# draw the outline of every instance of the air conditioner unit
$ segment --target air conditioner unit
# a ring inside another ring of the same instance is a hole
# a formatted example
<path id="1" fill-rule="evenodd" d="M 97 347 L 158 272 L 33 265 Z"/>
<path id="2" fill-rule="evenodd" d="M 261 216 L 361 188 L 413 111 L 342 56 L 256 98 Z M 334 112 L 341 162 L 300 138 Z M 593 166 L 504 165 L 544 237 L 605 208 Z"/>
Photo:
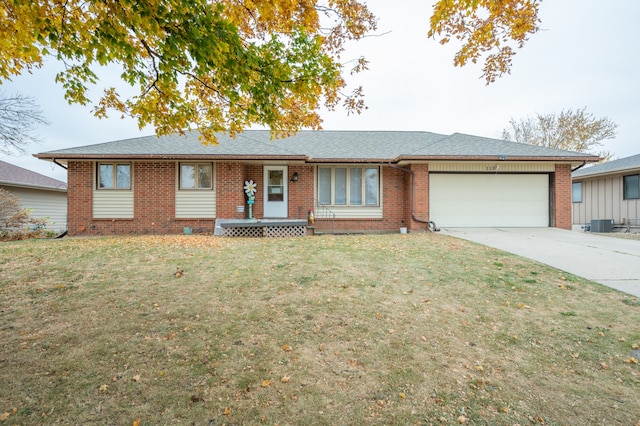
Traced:
<path id="1" fill-rule="evenodd" d="M 601 233 L 610 232 L 614 231 L 613 230 L 614 219 L 596 219 L 591 221 L 591 232 L 596 232 Z"/>

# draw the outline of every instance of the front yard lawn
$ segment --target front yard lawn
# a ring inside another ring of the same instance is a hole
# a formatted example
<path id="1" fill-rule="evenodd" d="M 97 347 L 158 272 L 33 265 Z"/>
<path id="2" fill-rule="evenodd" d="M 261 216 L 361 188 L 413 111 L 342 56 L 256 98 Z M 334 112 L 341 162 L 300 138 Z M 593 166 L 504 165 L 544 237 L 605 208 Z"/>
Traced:
<path id="1" fill-rule="evenodd" d="M 267 425 L 428 424 L 554 425 L 603 424 L 637 425 L 640 420 L 640 369 L 637 358 L 640 341 L 640 302 L 634 298 L 529 260 L 439 234 L 329 236 L 283 239 L 235 239 L 201 236 L 160 236 L 20 241 L 0 244 L 0 418 L 7 424 L 212 425 L 263 424 Z"/>

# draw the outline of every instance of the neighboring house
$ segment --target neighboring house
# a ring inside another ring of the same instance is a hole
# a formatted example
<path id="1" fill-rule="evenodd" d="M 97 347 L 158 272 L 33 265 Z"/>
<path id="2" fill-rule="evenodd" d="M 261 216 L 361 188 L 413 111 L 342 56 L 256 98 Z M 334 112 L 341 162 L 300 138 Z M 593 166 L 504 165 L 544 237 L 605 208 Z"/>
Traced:
<path id="1" fill-rule="evenodd" d="M 67 187 L 66 183 L 14 165 L 0 161 L 0 188 L 10 192 L 17 196 L 21 207 L 29 209 L 33 218 L 47 218 L 47 229 L 60 232 L 66 230 L 67 224 Z"/>
<path id="2" fill-rule="evenodd" d="M 573 213 L 573 225 L 590 224 L 592 220 L 613 220 L 616 225 L 633 226 L 640 226 L 640 154 L 580 169 L 572 173 L 573 186 L 572 191 Z"/>
<path id="3" fill-rule="evenodd" d="M 330 229 L 341 232 L 398 232 L 402 227 L 412 231 L 424 231 L 432 220 L 438 227 L 481 226 L 522 226 L 571 228 L 571 171 L 583 164 L 600 160 L 595 156 L 461 134 L 443 135 L 426 132 L 328 131 L 302 131 L 288 139 L 272 140 L 268 131 L 247 131 L 233 139 L 219 134 L 219 145 L 201 145 L 196 132 L 179 135 L 142 137 L 41 153 L 35 157 L 68 166 L 69 209 L 69 235 L 128 234 L 180 234 L 185 226 L 211 233 L 216 219 L 240 219 L 248 217 L 247 198 L 243 189 L 245 181 L 252 180 L 257 184 L 253 218 L 307 219 L 310 208 L 315 210 L 317 232 Z"/>

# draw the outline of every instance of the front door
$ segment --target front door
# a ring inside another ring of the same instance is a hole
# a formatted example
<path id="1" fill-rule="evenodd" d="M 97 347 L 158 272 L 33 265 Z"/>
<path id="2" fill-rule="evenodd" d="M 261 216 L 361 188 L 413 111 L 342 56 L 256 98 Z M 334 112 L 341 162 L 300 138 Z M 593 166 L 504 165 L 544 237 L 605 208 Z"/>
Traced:
<path id="1" fill-rule="evenodd" d="M 264 180 L 265 184 L 264 197 L 264 218 L 285 218 L 288 216 L 287 177 L 287 166 L 264 166 Z"/>

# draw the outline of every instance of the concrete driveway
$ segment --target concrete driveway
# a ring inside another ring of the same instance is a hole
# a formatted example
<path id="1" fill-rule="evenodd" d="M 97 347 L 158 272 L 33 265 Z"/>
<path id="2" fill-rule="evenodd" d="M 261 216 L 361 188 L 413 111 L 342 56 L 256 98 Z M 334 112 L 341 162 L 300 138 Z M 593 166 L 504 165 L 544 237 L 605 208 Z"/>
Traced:
<path id="1" fill-rule="evenodd" d="M 552 228 L 442 228 L 442 233 L 459 238 L 472 241 L 525 257 L 638 297 L 640 297 L 640 241 L 611 237 L 601 234 L 596 234 Z"/>

